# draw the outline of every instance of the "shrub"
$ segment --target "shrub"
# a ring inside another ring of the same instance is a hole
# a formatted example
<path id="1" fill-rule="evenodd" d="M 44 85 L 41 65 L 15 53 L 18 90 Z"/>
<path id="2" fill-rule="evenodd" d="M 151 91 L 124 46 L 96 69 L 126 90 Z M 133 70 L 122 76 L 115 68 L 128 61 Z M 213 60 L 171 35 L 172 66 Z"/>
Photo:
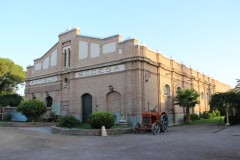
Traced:
<path id="1" fill-rule="evenodd" d="M 47 112 L 47 107 L 46 107 L 44 102 L 40 100 L 36 99 L 32 99 L 28 100 L 22 101 L 17 109 L 18 112 L 22 112 L 22 114 L 24 114 L 28 119 L 28 121 L 38 121 L 40 116 Z"/>
<path id="2" fill-rule="evenodd" d="M 6 121 L 11 121 L 12 120 L 12 116 L 9 112 L 8 114 L 4 115 L 3 119 Z"/>
<path id="3" fill-rule="evenodd" d="M 215 111 L 212 111 L 212 118 L 215 117 L 217 117 L 217 115 Z"/>
<path id="4" fill-rule="evenodd" d="M 58 115 L 54 112 L 52 110 L 49 114 L 50 118 L 49 116 L 48 121 L 53 121 L 54 122 L 58 121 Z"/>
<path id="5" fill-rule="evenodd" d="M 208 117 L 210 118 L 207 119 L 212 118 L 214 117 L 213 113 L 208 113 Z"/>
<path id="6" fill-rule="evenodd" d="M 217 109 L 215 109 L 214 112 L 216 113 L 216 117 L 220 117 L 221 115 L 220 111 Z"/>
<path id="7" fill-rule="evenodd" d="M 209 112 L 208 111 L 204 111 L 202 115 L 202 118 L 207 119 L 211 118 L 210 117 Z"/>
<path id="8" fill-rule="evenodd" d="M 91 114 L 89 119 L 91 128 L 101 129 L 102 126 L 105 126 L 106 130 L 107 129 L 111 128 L 114 124 L 114 117 L 111 113 L 107 112 L 96 112 Z"/>
<path id="9" fill-rule="evenodd" d="M 72 128 L 78 126 L 80 123 L 78 119 L 75 119 L 77 118 L 71 115 L 66 115 L 61 117 L 59 122 L 59 126 L 64 127 Z"/>
<path id="10" fill-rule="evenodd" d="M 233 116 L 234 115 L 227 116 L 229 117 L 229 123 L 232 125 L 240 123 L 239 118 L 237 115 Z M 226 117 L 225 115 L 224 121 L 226 124 L 227 120 Z"/>
<path id="11" fill-rule="evenodd" d="M 198 115 L 194 113 L 193 112 L 190 116 L 191 120 L 194 121 L 199 120 L 200 119 Z"/>

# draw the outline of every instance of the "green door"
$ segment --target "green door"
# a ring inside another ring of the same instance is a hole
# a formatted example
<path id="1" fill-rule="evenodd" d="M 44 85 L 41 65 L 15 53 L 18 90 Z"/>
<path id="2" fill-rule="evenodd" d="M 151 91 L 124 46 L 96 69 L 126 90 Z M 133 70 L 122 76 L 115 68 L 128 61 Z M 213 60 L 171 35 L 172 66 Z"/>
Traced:
<path id="1" fill-rule="evenodd" d="M 84 94 L 82 97 L 82 119 L 84 123 L 87 122 L 88 119 L 92 112 L 92 96 L 89 94 Z"/>

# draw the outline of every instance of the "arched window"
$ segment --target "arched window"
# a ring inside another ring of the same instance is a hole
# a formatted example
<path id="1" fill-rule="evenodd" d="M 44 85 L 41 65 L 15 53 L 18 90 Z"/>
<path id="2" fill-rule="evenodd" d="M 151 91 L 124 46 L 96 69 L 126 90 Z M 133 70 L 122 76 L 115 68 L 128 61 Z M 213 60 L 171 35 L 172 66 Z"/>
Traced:
<path id="1" fill-rule="evenodd" d="M 167 83 L 164 87 L 164 95 L 166 96 L 170 96 L 170 87 Z"/>

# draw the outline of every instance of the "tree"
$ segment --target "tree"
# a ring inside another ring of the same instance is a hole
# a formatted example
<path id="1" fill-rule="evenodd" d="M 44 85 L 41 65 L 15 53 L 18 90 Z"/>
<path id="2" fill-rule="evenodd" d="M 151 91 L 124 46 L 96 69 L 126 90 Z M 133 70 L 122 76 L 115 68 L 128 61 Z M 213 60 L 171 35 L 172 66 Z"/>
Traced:
<path id="1" fill-rule="evenodd" d="M 233 90 L 233 91 L 240 92 L 240 79 L 237 79 L 237 84 Z"/>
<path id="2" fill-rule="evenodd" d="M 25 81 L 26 73 L 21 66 L 20 66 L 16 64 L 11 60 L 7 58 L 0 58 L 0 94 L 8 94 L 15 93 L 15 92 L 18 88 L 18 84 L 22 84 Z"/>
<path id="3" fill-rule="evenodd" d="M 176 103 L 175 104 L 180 106 L 186 108 L 186 122 L 189 123 L 190 123 L 190 109 L 191 107 L 195 107 L 195 105 L 199 103 L 198 99 L 199 95 L 196 90 L 192 89 L 182 89 L 177 91 L 177 95 L 175 99 Z"/>
<path id="4" fill-rule="evenodd" d="M 9 106 L 14 107 L 18 106 L 23 99 L 22 96 L 21 96 L 17 94 L 8 94 L 6 95 L 0 95 L 0 107 L 4 107 Z"/>
<path id="5" fill-rule="evenodd" d="M 234 115 L 233 110 L 234 107 L 236 109 L 239 114 L 240 112 L 240 93 L 239 93 L 232 91 L 228 91 L 230 92 L 217 93 L 211 96 L 210 102 L 209 103 L 211 110 L 218 108 L 221 113 L 221 114 L 226 115 L 226 105 L 228 105 L 230 110 L 232 113 L 232 115 Z"/>
<path id="6" fill-rule="evenodd" d="M 30 100 L 26 100 L 22 101 L 17 109 L 17 111 L 21 112 L 27 117 L 29 121 L 38 121 L 40 116 L 41 116 L 45 113 L 47 112 L 47 108 L 44 102 L 40 100 L 36 99 L 28 99 Z"/>

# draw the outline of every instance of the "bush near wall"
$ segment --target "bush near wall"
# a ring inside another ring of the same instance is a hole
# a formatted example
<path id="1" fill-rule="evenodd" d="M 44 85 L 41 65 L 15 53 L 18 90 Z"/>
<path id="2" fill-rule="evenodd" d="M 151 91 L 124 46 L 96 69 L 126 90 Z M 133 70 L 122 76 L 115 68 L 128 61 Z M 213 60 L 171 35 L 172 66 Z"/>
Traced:
<path id="1" fill-rule="evenodd" d="M 208 111 L 204 111 L 202 115 L 202 118 L 205 119 L 210 119 L 211 116 Z"/>
<path id="2" fill-rule="evenodd" d="M 17 109 L 18 112 L 22 112 L 22 114 L 24 114 L 28 119 L 28 121 L 38 121 L 40 117 L 41 116 L 45 113 L 47 112 L 47 108 L 45 104 L 46 103 L 42 101 L 37 99 L 28 99 L 30 100 L 26 100 L 22 101 Z"/>
<path id="3" fill-rule="evenodd" d="M 211 112 L 209 111 L 204 111 L 202 115 L 202 118 L 207 119 L 213 118 L 216 117 L 220 117 L 221 115 L 219 110 L 216 109 Z"/>
<path id="4" fill-rule="evenodd" d="M 8 114 L 4 115 L 3 120 L 7 121 L 11 121 L 12 120 L 12 116 L 9 112 Z"/>
<path id="5" fill-rule="evenodd" d="M 115 118 L 114 120 L 114 116 L 111 113 L 107 112 L 94 112 L 96 113 L 92 113 L 90 116 L 89 120 L 91 128 L 100 129 L 101 129 L 102 126 L 105 126 L 106 130 L 107 129 L 111 128 L 114 124 Z"/>
<path id="6" fill-rule="evenodd" d="M 61 117 L 60 116 L 59 125 L 60 127 L 64 127 L 73 128 L 79 125 L 80 125 L 80 121 L 75 117 L 71 115 L 66 115 Z"/>
<path id="7" fill-rule="evenodd" d="M 198 115 L 194 113 L 193 112 L 190 116 L 191 120 L 194 121 L 199 120 L 200 119 Z"/>

